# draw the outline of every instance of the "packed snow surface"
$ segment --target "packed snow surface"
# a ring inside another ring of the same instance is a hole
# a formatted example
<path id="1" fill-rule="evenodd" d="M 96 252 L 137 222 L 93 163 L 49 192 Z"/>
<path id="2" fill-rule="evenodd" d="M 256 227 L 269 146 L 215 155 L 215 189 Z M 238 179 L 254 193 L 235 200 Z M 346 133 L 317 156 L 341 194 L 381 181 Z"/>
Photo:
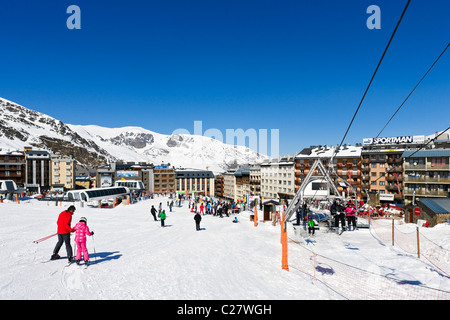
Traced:
<path id="1" fill-rule="evenodd" d="M 130 205 L 120 205 L 113 209 L 101 209 L 78 205 L 72 221 L 72 227 L 83 216 L 87 218 L 90 229 L 95 232 L 94 237 L 88 237 L 87 246 L 92 264 L 88 267 L 67 264 L 65 246 L 60 249 L 61 260 L 49 261 L 57 240 L 55 236 L 36 245 L 33 241 L 56 232 L 56 221 L 60 212 L 68 207 L 68 202 L 56 207 L 54 202 L 32 200 L 15 203 L 0 203 L 0 299 L 182 299 L 186 300 L 207 299 L 213 300 L 232 299 L 344 299 L 341 295 L 293 267 L 288 271 L 282 270 L 281 260 L 280 228 L 269 223 L 259 223 L 257 227 L 249 219 L 249 211 L 238 214 L 239 223 L 232 223 L 234 216 L 221 218 L 208 215 L 202 217 L 201 228 L 198 232 L 187 202 L 169 212 L 166 197 L 157 197 Z M 395 278 L 411 281 L 437 289 L 450 291 L 450 278 L 439 272 L 426 262 L 383 243 L 373 237 L 368 228 L 345 233 L 340 236 L 334 233 L 328 233 L 321 229 L 314 236 L 303 241 L 303 245 L 322 255 L 362 269 L 376 270 Z M 450 241 L 450 229 L 445 225 L 426 230 L 429 238 L 448 248 Z M 151 204 L 157 208 L 161 201 L 167 212 L 166 227 L 162 228 L 159 221 L 154 221 L 150 213 Z M 301 245 L 290 241 L 289 246 Z"/>

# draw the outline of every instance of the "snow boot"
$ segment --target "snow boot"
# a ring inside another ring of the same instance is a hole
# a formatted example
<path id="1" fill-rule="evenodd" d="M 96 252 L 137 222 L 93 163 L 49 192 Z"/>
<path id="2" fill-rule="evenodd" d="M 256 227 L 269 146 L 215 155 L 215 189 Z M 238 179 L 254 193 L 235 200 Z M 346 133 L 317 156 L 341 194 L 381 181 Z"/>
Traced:
<path id="1" fill-rule="evenodd" d="M 82 260 L 77 260 L 75 261 L 77 265 L 80 265 L 80 261 Z"/>
<path id="2" fill-rule="evenodd" d="M 85 265 L 88 266 L 89 264 L 89 260 L 85 260 Z"/>

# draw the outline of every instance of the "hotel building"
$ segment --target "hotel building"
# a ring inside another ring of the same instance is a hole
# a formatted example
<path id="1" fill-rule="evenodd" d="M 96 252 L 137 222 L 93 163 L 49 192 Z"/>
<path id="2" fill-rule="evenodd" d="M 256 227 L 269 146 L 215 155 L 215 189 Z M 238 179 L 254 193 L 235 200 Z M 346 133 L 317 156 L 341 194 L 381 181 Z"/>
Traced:
<path id="1" fill-rule="evenodd" d="M 210 197 L 215 197 L 215 179 L 214 175 L 212 171 L 199 170 L 193 169 L 175 169 L 176 185 L 176 190 L 179 191 L 191 192 L 193 191 L 195 195 L 202 195 Z"/>
<path id="2" fill-rule="evenodd" d="M 364 201 L 367 197 L 366 189 L 378 197 L 380 202 L 386 201 L 391 202 L 402 203 L 404 198 L 403 194 L 404 182 L 403 154 L 405 151 L 415 149 L 426 142 L 425 136 L 412 136 L 379 138 L 369 138 L 363 139 L 363 146 L 361 156 L 361 163 L 362 181 L 361 188 L 363 189 L 362 196 Z"/>

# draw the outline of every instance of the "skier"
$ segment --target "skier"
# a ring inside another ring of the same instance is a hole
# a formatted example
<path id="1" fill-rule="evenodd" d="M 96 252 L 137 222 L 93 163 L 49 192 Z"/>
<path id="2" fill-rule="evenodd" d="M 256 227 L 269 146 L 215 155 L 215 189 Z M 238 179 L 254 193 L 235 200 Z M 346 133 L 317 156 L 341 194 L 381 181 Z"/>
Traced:
<path id="1" fill-rule="evenodd" d="M 71 228 L 72 215 L 73 215 L 76 209 L 72 204 L 68 209 L 60 213 L 57 222 L 57 227 L 58 241 L 54 249 L 53 254 L 50 259 L 53 260 L 60 258 L 59 254 L 58 254 L 61 247 L 64 242 L 66 246 L 67 257 L 69 262 L 72 262 L 73 258 L 73 253 L 72 248 L 70 242 L 70 233 L 75 231 L 75 229 Z"/>
<path id="2" fill-rule="evenodd" d="M 344 213 L 345 208 L 341 205 L 340 200 L 338 200 L 336 206 L 335 226 L 336 229 L 338 229 L 339 225 L 339 221 L 341 221 L 341 227 L 343 231 L 345 228 L 345 211 Z"/>
<path id="3" fill-rule="evenodd" d="M 151 212 L 152 216 L 153 214 L 154 220 L 155 221 L 157 221 L 156 214 L 157 211 L 155 207 L 154 209 L 154 205 L 152 205 Z"/>
<path id="4" fill-rule="evenodd" d="M 350 224 L 354 225 L 353 226 L 353 230 L 357 229 L 356 228 L 356 209 L 352 202 L 353 201 L 349 201 L 345 210 L 346 215 L 348 223 L 348 227 L 350 231 Z"/>
<path id="5" fill-rule="evenodd" d="M 77 264 L 80 264 L 81 259 L 81 255 L 83 252 L 83 257 L 86 265 L 90 264 L 89 263 L 89 256 L 88 251 L 86 245 L 86 235 L 91 236 L 95 233 L 94 232 L 89 230 L 89 228 L 87 225 L 87 220 L 85 217 L 81 217 L 79 222 L 75 225 L 74 229 L 76 230 L 75 240 L 77 248 L 76 256 L 76 260 L 75 260 Z"/>
<path id="6" fill-rule="evenodd" d="M 164 222 L 166 218 L 166 215 L 165 210 L 163 210 L 159 213 L 158 217 L 159 215 L 161 222 L 161 227 L 164 227 Z"/>
<path id="7" fill-rule="evenodd" d="M 200 231 L 200 223 L 202 218 L 200 214 L 198 213 L 196 213 L 194 217 L 194 218 L 196 225 L 196 230 L 199 231 Z"/>
<path id="8" fill-rule="evenodd" d="M 202 202 L 200 205 L 200 213 L 204 215 L 204 206 Z"/>
<path id="9" fill-rule="evenodd" d="M 234 223 L 238 223 L 238 220 L 236 216 L 232 222 Z"/>
<path id="10" fill-rule="evenodd" d="M 308 223 L 308 233 L 314 235 L 315 233 L 315 225 L 316 225 L 314 220 L 310 217 L 308 219 L 307 225 Z"/>

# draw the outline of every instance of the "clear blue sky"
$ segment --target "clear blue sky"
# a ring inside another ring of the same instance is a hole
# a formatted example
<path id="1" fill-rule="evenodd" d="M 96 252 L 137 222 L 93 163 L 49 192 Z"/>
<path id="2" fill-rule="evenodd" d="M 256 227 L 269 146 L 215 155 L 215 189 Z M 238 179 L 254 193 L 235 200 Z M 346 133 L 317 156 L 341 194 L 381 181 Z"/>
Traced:
<path id="1" fill-rule="evenodd" d="M 340 142 L 407 1 L 403 0 L 347 0 L 343 1 L 297 0 L 184 0 L 32 1 L 17 0 L 0 2 L 0 96 L 70 124 L 95 124 L 108 127 L 137 126 L 168 135 L 178 128 L 185 128 L 193 133 L 195 120 L 203 120 L 203 130 L 217 128 L 225 134 L 225 129 L 280 129 L 280 154 L 298 152 L 304 147 L 315 144 L 335 145 Z M 345 142 L 353 144 L 375 136 L 450 40 L 450 0 L 415 0 L 411 3 Z M 447 128 L 450 122 L 450 49 L 408 101 L 382 136 L 428 134 Z M 81 30 L 68 30 L 66 8 L 73 3 L 81 8 Z M 381 30 L 369 30 L 366 26 L 368 5 L 378 5 L 381 10 Z"/>

